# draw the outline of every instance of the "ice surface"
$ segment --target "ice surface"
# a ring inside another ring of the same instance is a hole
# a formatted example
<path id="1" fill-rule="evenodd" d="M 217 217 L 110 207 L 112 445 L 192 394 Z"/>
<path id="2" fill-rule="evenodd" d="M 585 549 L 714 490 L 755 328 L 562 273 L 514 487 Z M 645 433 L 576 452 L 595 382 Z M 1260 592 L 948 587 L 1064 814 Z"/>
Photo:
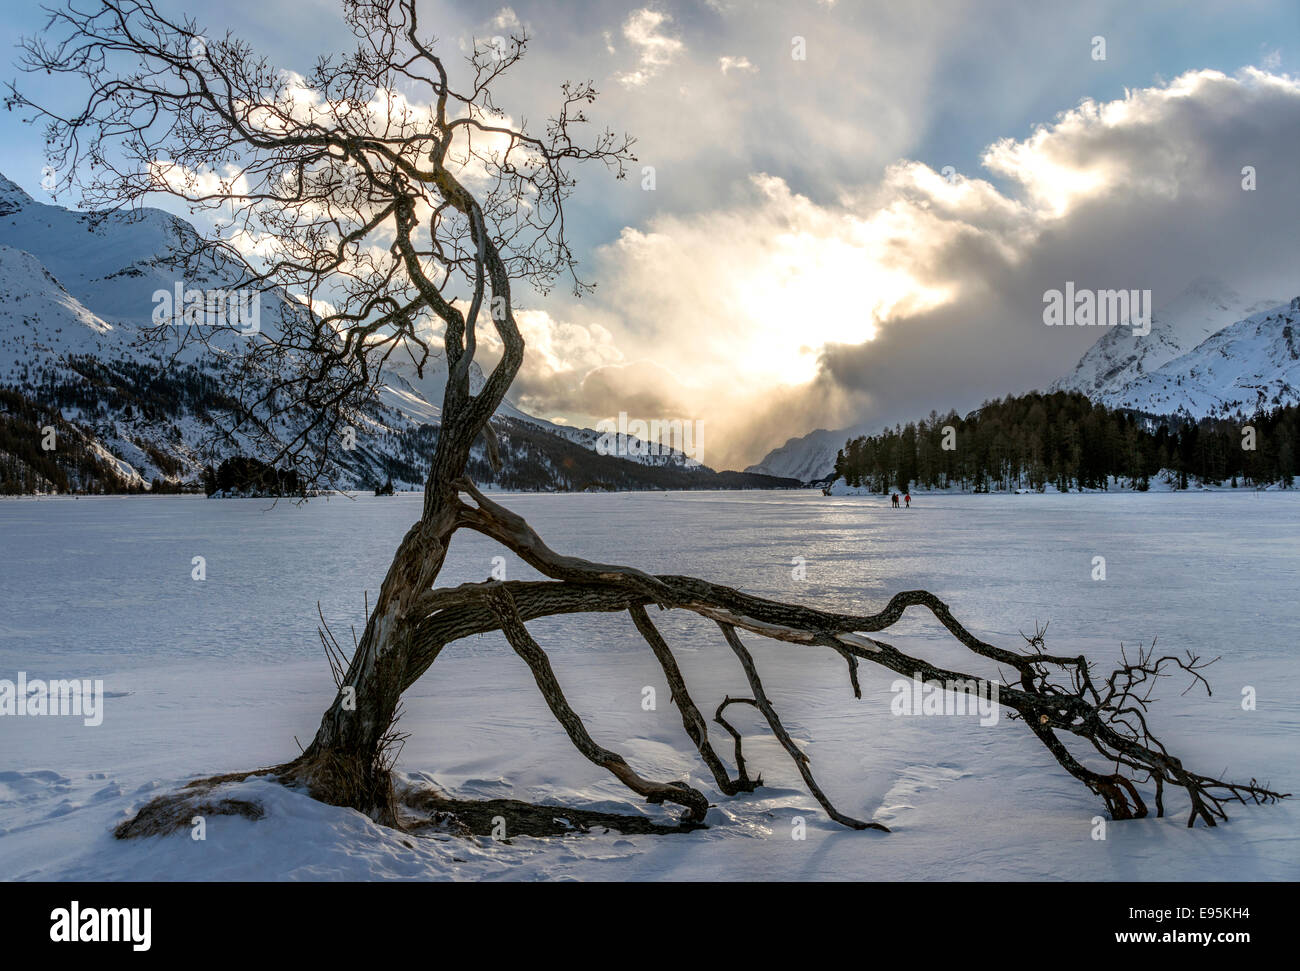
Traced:
<path id="1" fill-rule="evenodd" d="M 107 695 L 103 725 L 88 729 L 79 718 L 0 717 L 0 875 L 8 879 L 1294 879 L 1300 872 L 1300 817 L 1294 805 L 1232 808 L 1228 826 L 1186 830 L 1185 801 L 1172 797 L 1168 819 L 1110 823 L 1105 842 L 1091 839 L 1099 804 L 1015 721 L 981 729 L 974 718 L 891 716 L 891 674 L 863 665 L 863 700 L 854 701 L 841 659 L 828 652 L 746 638 L 787 726 L 809 754 L 821 785 L 843 812 L 887 823 L 894 833 L 852 833 L 827 820 L 755 713 L 737 712 L 749 763 L 769 785 L 751 796 L 722 797 L 690 748 L 654 660 L 625 617 L 563 618 L 529 624 L 594 737 L 650 777 L 689 779 L 715 802 L 706 832 L 668 836 L 596 835 L 502 843 L 410 838 L 256 779 L 232 788 L 267 805 L 266 819 L 210 818 L 203 843 L 184 834 L 119 844 L 110 829 L 136 807 L 184 778 L 281 762 L 310 737 L 334 690 L 315 636 L 317 599 L 341 638 L 362 621 L 362 591 L 375 591 L 395 544 L 418 512 L 419 495 L 294 503 L 171 496 L 0 500 L 0 677 L 103 678 Z M 1295 640 L 1300 498 L 1291 493 L 922 496 L 904 511 L 877 497 L 829 498 L 808 492 L 503 496 L 558 550 L 658 571 L 696 574 L 762 594 L 847 610 L 875 611 L 897 590 L 932 589 L 978 635 L 1009 648 L 1044 621 L 1054 653 L 1086 653 L 1104 664 L 1138 641 L 1216 657 L 1210 699 L 1172 678 L 1162 684 L 1152 723 L 1169 748 L 1195 769 L 1297 788 L 1294 744 L 1300 713 Z M 550 716 L 526 668 L 495 635 L 453 644 L 407 696 L 401 771 L 468 797 L 513 797 L 664 817 L 579 756 Z M 744 677 L 714 627 L 675 611 L 654 615 L 708 715 L 725 692 L 744 693 Z M 996 677 L 920 614 L 910 614 L 885 640 L 937 662 Z M 441 583 L 485 579 L 499 550 L 477 536 L 458 536 Z M 641 709 L 643 686 L 657 688 L 657 711 Z M 191 580 L 192 557 L 205 557 L 207 580 Z M 1106 581 L 1092 581 L 1094 556 L 1106 557 Z M 1246 685 L 1259 693 L 1256 711 L 1240 705 Z M 807 840 L 792 839 L 794 817 L 807 819 Z M 535 575 L 508 556 L 510 579 Z M 718 731 L 714 745 L 730 762 L 730 739 Z M 804 558 L 807 579 L 793 579 L 794 557 Z"/>

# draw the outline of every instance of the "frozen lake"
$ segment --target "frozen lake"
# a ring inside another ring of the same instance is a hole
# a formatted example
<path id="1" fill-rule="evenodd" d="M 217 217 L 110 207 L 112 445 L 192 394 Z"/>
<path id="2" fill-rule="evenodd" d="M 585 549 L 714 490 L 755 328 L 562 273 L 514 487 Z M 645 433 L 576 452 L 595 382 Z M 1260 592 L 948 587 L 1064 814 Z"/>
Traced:
<path id="1" fill-rule="evenodd" d="M 970 718 L 891 716 L 893 673 L 863 667 L 863 700 L 855 701 L 837 655 L 746 637 L 783 720 L 811 757 L 818 780 L 842 812 L 887 823 L 893 834 L 852 833 L 828 822 L 755 712 L 737 713 L 751 767 L 770 785 L 749 797 L 721 797 L 688 742 L 654 659 L 624 615 L 555 619 L 529 625 L 594 737 L 652 778 L 688 778 L 714 801 L 707 832 L 663 837 L 590 836 L 503 844 L 419 840 L 413 849 L 363 817 L 250 782 L 271 810 L 262 822 L 215 818 L 202 845 L 183 836 L 118 845 L 108 830 L 154 791 L 184 777 L 282 762 L 310 737 L 334 690 L 315 634 L 317 600 L 338 634 L 363 623 L 362 593 L 376 590 L 393 548 L 418 513 L 419 496 L 286 502 L 128 497 L 0 501 L 0 678 L 102 678 L 109 695 L 100 727 L 69 718 L 0 718 L 0 874 L 29 878 L 437 878 L 1144 879 L 1294 879 L 1300 871 L 1296 805 L 1231 809 L 1229 826 L 1186 831 L 1184 802 L 1171 801 L 1172 818 L 1111 824 L 1104 842 L 1091 837 L 1100 802 L 1066 774 L 1022 726 L 1007 719 L 987 728 Z M 1294 741 L 1300 722 L 1295 602 L 1300 572 L 1300 496 L 1242 493 L 919 497 L 909 511 L 877 498 L 826 498 L 815 492 L 504 496 L 557 550 L 657 572 L 690 573 L 767 596 L 866 614 L 905 588 L 933 591 L 973 633 L 1004 647 L 1021 647 L 1020 633 L 1049 622 L 1048 649 L 1110 661 L 1123 645 L 1157 642 L 1165 652 L 1222 656 L 1210 670 L 1213 698 L 1165 681 L 1151 719 L 1157 735 L 1193 769 L 1297 789 Z M 461 796 L 513 796 L 659 815 L 581 757 L 550 717 L 528 671 L 497 636 L 453 644 L 408 696 L 401 771 L 426 775 Z M 707 715 L 725 693 L 745 694 L 743 674 L 713 626 L 678 612 L 656 616 Z M 996 676 L 919 613 L 882 637 L 904 650 L 981 676 Z M 441 583 L 486 579 L 499 549 L 469 533 L 458 536 Z M 657 711 L 642 710 L 645 686 L 657 688 Z M 713 743 L 730 763 L 730 740 L 719 728 Z M 807 840 L 792 839 L 794 817 L 807 819 Z M 511 580 L 535 575 L 508 556 Z M 1257 692 L 1256 710 L 1242 710 L 1244 688 Z M 205 558 L 206 580 L 191 578 L 197 556 Z M 1105 580 L 1094 579 L 1096 557 L 1105 557 Z"/>

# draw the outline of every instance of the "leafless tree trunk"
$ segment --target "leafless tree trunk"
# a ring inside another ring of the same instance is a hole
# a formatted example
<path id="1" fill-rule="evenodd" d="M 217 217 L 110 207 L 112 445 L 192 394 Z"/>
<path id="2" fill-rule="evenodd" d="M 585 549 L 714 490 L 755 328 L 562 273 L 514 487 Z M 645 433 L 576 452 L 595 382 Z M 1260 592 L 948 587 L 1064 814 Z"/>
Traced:
<path id="1" fill-rule="evenodd" d="M 531 671 L 548 705 L 581 754 L 651 802 L 679 804 L 688 823 L 702 822 L 709 804 L 703 793 L 681 782 L 651 782 L 590 736 L 526 625 L 535 618 L 574 612 L 627 612 L 664 671 L 687 734 L 723 794 L 752 792 L 739 733 L 723 716 L 728 705 L 747 704 L 760 711 L 828 816 L 854 829 L 885 827 L 841 814 L 818 787 L 805 756 L 785 730 L 741 634 L 772 639 L 800 650 L 830 650 L 843 658 L 856 696 L 860 663 L 947 683 L 981 680 L 905 654 L 874 636 L 894 625 L 908 608 L 928 609 L 969 652 L 1012 672 L 998 698 L 1119 819 L 1148 815 L 1139 785 L 1154 783 L 1156 811 L 1163 814 L 1165 785 L 1183 788 L 1192 802 L 1189 823 L 1225 819 L 1224 802 L 1270 801 L 1283 795 L 1256 783 L 1234 784 L 1188 771 L 1149 731 L 1145 716 L 1151 684 L 1165 670 L 1181 669 L 1203 684 L 1199 659 L 1141 654 L 1098 683 L 1084 657 L 1050 656 L 1038 631 L 1023 652 L 996 647 L 966 631 L 941 600 L 923 590 L 899 593 L 876 615 L 851 615 L 772 601 L 700 579 L 593 562 L 554 552 L 523 518 L 486 497 L 464 474 L 472 447 L 481 438 L 495 454 L 491 420 L 523 362 L 524 343 L 515 320 L 514 282 L 546 290 L 561 275 L 582 290 L 564 234 L 563 202 L 573 186 L 569 164 L 597 160 L 622 175 L 632 142 L 605 130 L 584 147 L 574 140 L 596 91 L 589 84 L 565 85 L 560 109 L 540 136 L 510 126 L 491 99 L 491 83 L 522 56 L 526 37 L 513 38 L 509 51 L 479 49 L 469 59 L 469 81 L 459 90 L 419 29 L 415 0 L 344 0 L 344 12 L 360 41 L 357 52 L 291 83 L 234 37 L 207 40 L 193 23 L 171 23 L 146 0 L 110 0 L 92 14 L 69 7 L 55 14 L 45 35 L 25 44 L 28 69 L 81 76 L 91 93 L 82 111 L 63 117 L 10 89 L 9 108 L 33 109 L 47 123 L 52 162 L 92 205 L 133 205 L 159 191 L 223 214 L 242 232 L 275 240 L 274 254 L 254 267 L 228 239 L 197 239 L 187 256 L 239 267 L 246 287 L 300 293 L 310 303 L 248 349 L 242 360 L 247 422 L 275 447 L 274 460 L 292 456 L 324 476 L 335 432 L 363 409 L 394 352 L 424 362 L 429 353 L 421 321 L 440 324 L 448 374 L 437 446 L 430 459 L 422 513 L 398 547 L 350 660 L 338 670 L 339 691 L 301 756 L 267 771 L 327 802 L 354 807 L 393 825 L 400 822 L 390 778 L 394 725 L 403 693 L 429 669 L 445 646 L 470 635 L 499 630 Z M 690 611 L 716 623 L 748 681 L 752 697 L 722 699 L 714 718 L 734 739 L 735 779 L 712 747 L 706 723 L 664 638 L 650 619 L 649 607 Z M 436 582 L 453 536 L 464 528 L 488 536 L 549 579 L 438 587 Z M 477 394 L 469 386 L 481 318 L 486 312 L 500 347 L 499 357 Z M 277 405 L 309 417 L 287 438 L 257 416 Z M 1071 735 L 1096 753 L 1103 769 L 1088 768 L 1061 738 Z M 428 107 L 386 95 L 412 83 L 424 86 Z M 213 158 L 231 169 L 213 184 Z"/>

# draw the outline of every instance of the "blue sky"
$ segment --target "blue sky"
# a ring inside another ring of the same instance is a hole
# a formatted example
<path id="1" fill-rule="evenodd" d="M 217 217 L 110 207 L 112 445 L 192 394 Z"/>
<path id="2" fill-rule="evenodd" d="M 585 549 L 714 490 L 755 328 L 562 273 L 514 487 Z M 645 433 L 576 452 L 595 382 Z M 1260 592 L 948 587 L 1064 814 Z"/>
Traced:
<path id="1" fill-rule="evenodd" d="M 569 209 L 580 253 L 601 290 L 580 304 L 559 295 L 532 303 L 527 334 L 533 353 L 515 389 L 521 404 L 544 416 L 585 423 L 620 410 L 654 410 L 712 422 L 719 464 L 743 464 L 801 430 L 897 420 L 1042 385 L 1069 368 L 1096 335 L 1041 328 L 1039 293 L 1065 279 L 1154 289 L 1156 302 L 1206 272 L 1263 295 L 1290 296 L 1296 244 L 1276 213 L 1296 210 L 1294 105 L 1289 79 L 1300 63 L 1300 4 L 1276 2 L 1026 4 L 794 2 L 517 2 L 421 4 L 422 18 L 452 57 L 465 42 L 528 27 L 531 51 L 497 98 L 514 117 L 543 118 L 562 80 L 592 78 L 602 92 L 594 117 L 637 136 L 639 163 L 655 166 L 656 191 L 587 171 Z M 317 54 L 352 46 L 334 0 L 236 0 L 205 4 L 158 0 L 169 15 L 190 11 L 212 36 L 233 30 L 285 69 L 306 69 Z M 40 200 L 43 158 L 40 131 L 0 114 L 0 170 Z M 9 6 L 2 21 L 9 48 L 43 25 L 37 8 Z M 1265 172 L 1258 199 L 1225 193 L 1239 155 Z M 72 88 L 10 69 L 8 76 L 55 104 L 69 104 Z M 947 164 L 967 180 L 950 192 L 932 181 Z M 1087 99 L 1131 109 L 1066 115 Z M 1005 138 L 997 167 L 984 166 L 985 152 Z M 791 58 L 793 38 L 804 38 L 806 60 Z M 1097 36 L 1105 38 L 1106 60 L 1092 57 Z"/>

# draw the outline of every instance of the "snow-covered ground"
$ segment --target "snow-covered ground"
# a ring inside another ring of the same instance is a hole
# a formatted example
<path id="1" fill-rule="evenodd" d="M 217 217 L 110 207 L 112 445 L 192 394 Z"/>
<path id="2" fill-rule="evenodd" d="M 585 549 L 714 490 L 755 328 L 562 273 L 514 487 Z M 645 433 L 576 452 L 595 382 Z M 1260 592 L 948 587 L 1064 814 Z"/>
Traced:
<path id="1" fill-rule="evenodd" d="M 1203 481 L 1191 476 L 1186 491 L 1201 492 L 1229 492 L 1284 491 L 1285 487 L 1279 481 L 1264 485 L 1246 484 L 1232 485 L 1233 480 L 1224 480 L 1216 483 Z M 838 497 L 882 498 L 888 501 L 888 494 L 882 497 L 874 490 L 869 482 L 851 486 L 842 475 L 825 487 L 829 496 Z M 1148 479 L 1146 491 L 1154 493 L 1169 493 L 1179 491 L 1177 471 L 1162 469 Z M 907 491 L 914 496 L 955 496 L 973 494 L 972 490 L 958 483 L 935 489 L 929 489 L 919 484 L 913 486 Z M 1138 492 L 1132 480 L 1110 475 L 1106 490 L 1098 487 L 1072 488 L 1070 493 Z M 1035 494 L 1039 491 L 1022 482 L 1019 486 L 1013 482 L 1009 488 L 1003 488 L 997 483 L 989 483 L 989 492 L 993 494 Z M 1060 490 L 1052 483 L 1045 483 L 1042 494 L 1060 495 Z M 898 491 L 896 486 L 890 486 L 891 493 Z"/>
<path id="2" fill-rule="evenodd" d="M 1185 829 L 1185 803 L 1171 799 L 1171 817 L 1109 824 L 1105 840 L 1092 839 L 1100 803 L 1065 773 L 1021 725 L 1006 718 L 986 728 L 971 716 L 892 716 L 892 674 L 863 668 L 863 700 L 854 701 L 841 660 L 832 653 L 747 638 L 773 699 L 829 796 L 843 812 L 887 823 L 892 834 L 849 832 L 826 819 L 755 712 L 736 712 L 751 766 L 769 785 L 751 796 L 721 797 L 692 750 L 654 660 L 625 617 L 563 618 L 530 624 L 593 736 L 651 778 L 688 778 L 715 802 L 706 831 L 669 836 L 586 835 L 554 840 L 414 839 L 258 780 L 235 786 L 266 804 L 264 820 L 210 817 L 204 842 L 185 834 L 118 843 L 109 831 L 136 807 L 188 777 L 281 762 L 309 737 L 334 690 L 315 636 L 316 600 L 341 634 L 362 620 L 362 591 L 374 590 L 420 496 L 292 503 L 183 497 L 74 498 L 0 501 L 0 678 L 103 678 L 108 698 L 98 728 L 71 717 L 0 717 L 0 876 L 9 879 L 1293 879 L 1300 871 L 1300 814 L 1295 805 L 1232 808 L 1228 826 Z M 1193 768 L 1297 789 L 1296 732 L 1300 722 L 1296 629 L 1300 501 L 1293 493 L 924 496 L 904 511 L 877 497 L 829 497 L 806 492 L 504 496 L 558 549 L 661 571 L 699 574 L 759 593 L 866 613 L 900 589 L 932 589 L 979 636 L 1013 648 L 1035 624 L 1050 621 L 1049 648 L 1108 661 L 1138 642 L 1215 656 L 1212 699 L 1165 681 L 1152 721 L 1167 746 Z M 521 663 L 497 636 L 453 644 L 408 696 L 401 770 L 464 796 L 508 796 L 663 817 L 574 752 Z M 673 613 L 657 617 L 706 713 L 727 693 L 745 694 L 743 675 L 715 630 L 697 618 Z M 954 667 L 994 676 L 917 613 L 884 639 Z M 459 536 L 442 583 L 486 578 L 497 550 L 479 537 Z M 642 710 L 643 687 L 657 688 L 657 711 Z M 205 557 L 206 580 L 192 580 L 193 557 Z M 1257 709 L 1242 710 L 1243 688 L 1257 691 Z M 729 762 L 730 740 L 719 731 L 713 743 Z M 1094 580 L 1095 556 L 1105 557 L 1106 580 Z M 510 557 L 511 579 L 533 575 Z M 795 839 L 795 817 L 807 820 L 806 840 Z"/>

